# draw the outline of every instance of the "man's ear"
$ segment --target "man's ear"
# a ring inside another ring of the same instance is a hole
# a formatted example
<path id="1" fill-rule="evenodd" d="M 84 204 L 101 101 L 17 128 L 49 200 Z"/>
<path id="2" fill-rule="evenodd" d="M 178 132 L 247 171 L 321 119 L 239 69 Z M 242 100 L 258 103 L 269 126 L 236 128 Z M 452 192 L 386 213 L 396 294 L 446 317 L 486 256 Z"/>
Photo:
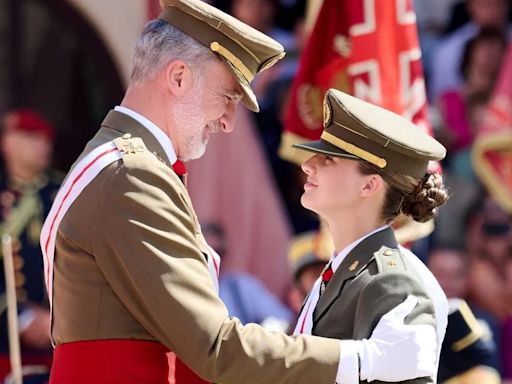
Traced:
<path id="1" fill-rule="evenodd" d="M 173 94 L 177 96 L 181 95 L 189 90 L 193 85 L 193 78 L 191 70 L 188 64 L 181 60 L 172 60 L 167 66 L 164 73 L 165 77 L 166 84 L 169 91 Z"/>
<path id="2" fill-rule="evenodd" d="M 383 178 L 377 174 L 371 174 L 366 176 L 365 182 L 361 190 L 361 196 L 366 197 L 370 197 L 374 196 L 385 187 Z"/>

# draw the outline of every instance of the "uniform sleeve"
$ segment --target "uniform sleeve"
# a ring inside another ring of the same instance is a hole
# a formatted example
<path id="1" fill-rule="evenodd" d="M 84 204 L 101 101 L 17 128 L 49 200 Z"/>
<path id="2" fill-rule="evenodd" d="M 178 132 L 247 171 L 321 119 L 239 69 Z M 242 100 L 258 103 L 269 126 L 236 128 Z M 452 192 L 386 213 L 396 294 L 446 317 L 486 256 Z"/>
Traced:
<path id="1" fill-rule="evenodd" d="M 188 208 L 187 200 L 173 184 L 173 178 L 158 169 L 129 168 L 121 166 L 113 177 L 102 196 L 94 233 L 97 239 L 93 251 L 99 266 L 112 288 L 135 318 L 158 340 L 172 350 L 193 370 L 204 379 L 225 384 L 246 382 L 259 383 L 334 383 L 340 353 L 338 341 L 313 337 L 294 337 L 268 332 L 256 325 L 242 326 L 238 320 L 228 318 L 226 308 L 217 296 L 207 268 L 205 257 L 200 251 L 196 238 L 195 216 Z"/>
<path id="2" fill-rule="evenodd" d="M 382 316 L 405 300 L 410 293 L 418 298 L 418 303 L 411 313 L 405 319 L 405 324 L 427 324 L 435 327 L 434 307 L 432 302 L 421 285 L 412 277 L 403 271 L 386 271 L 378 274 L 364 287 L 358 301 L 354 325 L 354 339 L 358 339 L 369 338 Z M 433 382 L 431 378 L 416 378 L 418 379 L 404 381 L 400 383 L 414 383 L 416 384 Z M 372 383 L 383 383 L 380 381 L 372 381 Z"/>

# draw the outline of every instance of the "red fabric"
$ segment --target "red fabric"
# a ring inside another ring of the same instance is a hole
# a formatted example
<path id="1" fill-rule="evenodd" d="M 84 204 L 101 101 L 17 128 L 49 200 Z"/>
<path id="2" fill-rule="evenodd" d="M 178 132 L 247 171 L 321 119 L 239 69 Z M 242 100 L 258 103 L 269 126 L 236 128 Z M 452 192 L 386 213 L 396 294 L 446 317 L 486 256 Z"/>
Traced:
<path id="1" fill-rule="evenodd" d="M 306 141 L 319 139 L 323 128 L 322 102 L 325 92 L 330 88 L 335 88 L 405 116 L 421 128 L 431 133 L 431 128 L 427 118 L 427 103 L 414 13 L 412 7 L 412 0 L 395 1 L 331 0 L 324 0 L 314 27 L 302 54 L 297 75 L 292 85 L 290 101 L 285 120 L 285 134 L 291 134 Z M 283 147 L 281 151 L 285 157 L 288 149 Z"/>
<path id="2" fill-rule="evenodd" d="M 175 171 L 178 176 L 182 176 L 186 174 L 187 172 L 185 164 L 179 160 L 177 160 L 172 166 L 174 171 Z"/>
<path id="3" fill-rule="evenodd" d="M 204 383 L 197 376 L 181 363 L 178 363 L 176 357 L 164 346 L 157 342 L 130 340 L 99 340 L 91 341 L 67 343 L 57 346 L 54 352 L 54 360 L 50 380 L 50 384 L 88 384 L 92 383 L 103 384 L 134 384 L 138 383 L 157 384 L 173 384 Z M 174 376 L 179 373 L 179 378 Z"/>
<path id="4" fill-rule="evenodd" d="M 462 95 L 458 90 L 443 92 L 439 98 L 439 104 L 440 112 L 447 125 L 447 128 L 453 136 L 451 144 L 447 149 L 450 154 L 457 152 L 466 148 L 472 144 L 474 138 L 470 124 L 468 120 L 465 102 Z"/>
<path id="5" fill-rule="evenodd" d="M 55 135 L 54 128 L 40 115 L 35 112 L 28 109 L 20 109 L 7 113 L 4 119 L 4 124 L 7 131 L 11 130 L 29 133 L 40 134 L 46 136 L 49 140 L 53 141 Z"/>
<path id="6" fill-rule="evenodd" d="M 52 354 L 43 355 L 45 354 L 34 354 L 24 353 L 22 356 L 22 366 L 43 366 L 47 367 L 49 372 L 52 365 Z M 10 359 L 8 354 L 0 354 L 0 380 L 4 380 L 7 375 L 11 372 Z"/>
<path id="7" fill-rule="evenodd" d="M 180 359 L 176 359 L 174 354 L 168 354 L 174 356 L 175 361 L 174 368 L 175 366 L 174 375 L 174 382 L 170 379 L 170 384 L 207 384 L 208 382 L 202 379 L 198 376 L 183 363 Z"/>
<path id="8" fill-rule="evenodd" d="M 322 283 L 323 281 L 326 285 L 329 282 L 332 277 L 334 273 L 333 270 L 329 264 L 329 267 L 323 272 L 322 277 Z"/>
<path id="9" fill-rule="evenodd" d="M 482 181 L 496 199 L 507 211 L 512 212 L 512 45 L 511 43 L 501 68 L 501 72 L 485 114 L 483 124 L 478 130 L 478 134 L 473 147 L 473 157 L 475 164 L 475 169 Z"/>

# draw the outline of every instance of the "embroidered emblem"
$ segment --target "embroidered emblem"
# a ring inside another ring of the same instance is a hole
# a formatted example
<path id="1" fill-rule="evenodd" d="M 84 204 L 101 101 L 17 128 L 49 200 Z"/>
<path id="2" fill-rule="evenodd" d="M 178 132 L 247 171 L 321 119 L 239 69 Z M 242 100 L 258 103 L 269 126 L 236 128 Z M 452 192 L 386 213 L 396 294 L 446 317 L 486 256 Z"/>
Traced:
<path id="1" fill-rule="evenodd" d="M 350 271 L 352 272 L 355 271 L 355 270 L 358 266 L 359 265 L 359 261 L 355 260 L 357 261 L 355 261 L 350 265 L 349 270 Z"/>

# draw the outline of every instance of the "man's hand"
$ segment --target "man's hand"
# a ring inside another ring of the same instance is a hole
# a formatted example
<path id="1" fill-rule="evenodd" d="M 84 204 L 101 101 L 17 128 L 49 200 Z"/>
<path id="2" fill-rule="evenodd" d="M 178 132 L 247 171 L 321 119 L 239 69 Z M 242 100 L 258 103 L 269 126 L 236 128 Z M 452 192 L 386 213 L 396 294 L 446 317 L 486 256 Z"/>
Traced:
<path id="1" fill-rule="evenodd" d="M 404 302 L 391 310 L 380 319 L 370 338 L 357 341 L 360 357 L 360 379 L 370 381 L 377 380 L 395 382 L 421 377 L 436 375 L 437 344 L 437 336 L 434 327 L 427 325 L 404 325 L 404 318 L 411 313 L 418 301 L 416 297 L 410 295 Z"/>

